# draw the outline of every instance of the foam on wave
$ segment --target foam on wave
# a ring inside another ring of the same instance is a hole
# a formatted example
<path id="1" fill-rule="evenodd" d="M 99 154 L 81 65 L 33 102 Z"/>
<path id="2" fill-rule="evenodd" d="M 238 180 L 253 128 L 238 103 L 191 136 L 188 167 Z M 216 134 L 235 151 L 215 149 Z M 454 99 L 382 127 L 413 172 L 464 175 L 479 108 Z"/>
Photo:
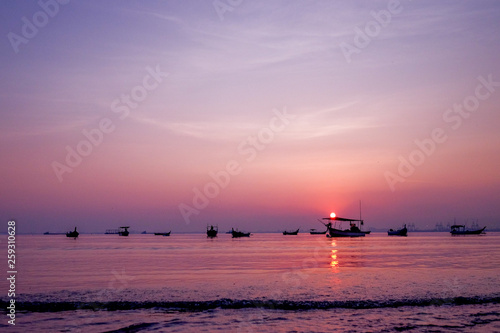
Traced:
<path id="1" fill-rule="evenodd" d="M 477 304 L 500 303 L 500 296 L 477 296 L 475 297 L 435 298 L 423 299 L 410 299 L 388 300 L 381 301 L 377 300 L 371 300 L 327 301 L 305 301 L 283 300 L 242 300 L 222 299 L 207 301 L 182 301 L 166 302 L 148 301 L 144 302 L 130 301 L 88 302 L 70 302 L 66 301 L 58 302 L 50 301 L 46 302 L 40 301 L 22 301 L 16 302 L 16 308 L 18 311 L 41 312 L 53 312 L 77 310 L 98 310 L 107 311 L 153 309 L 187 311 L 200 311 L 212 309 L 236 309 L 257 308 L 287 310 L 307 310 L 340 308 L 359 309 L 388 308 L 411 306 L 419 307 L 449 305 L 464 305 Z M 5 310 L 8 305 L 7 301 L 0 301 L 0 307 Z"/>

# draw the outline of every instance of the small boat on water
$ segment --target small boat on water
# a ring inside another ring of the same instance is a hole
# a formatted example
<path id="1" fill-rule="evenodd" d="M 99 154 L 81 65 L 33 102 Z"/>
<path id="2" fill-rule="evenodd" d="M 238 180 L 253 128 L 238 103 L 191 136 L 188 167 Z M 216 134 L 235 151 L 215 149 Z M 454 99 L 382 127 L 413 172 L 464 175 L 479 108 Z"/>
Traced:
<path id="1" fill-rule="evenodd" d="M 169 232 L 159 233 L 154 233 L 154 235 L 161 236 L 170 236 L 171 232 L 170 230 Z"/>
<path id="2" fill-rule="evenodd" d="M 246 233 L 236 230 L 233 229 L 235 228 L 232 228 L 231 233 L 232 233 L 232 237 L 235 238 L 246 237 L 250 237 L 251 233 L 250 232 Z"/>
<path id="3" fill-rule="evenodd" d="M 300 228 L 294 231 L 283 231 L 283 235 L 298 235 L 299 231 Z"/>
<path id="4" fill-rule="evenodd" d="M 118 235 L 121 236 L 128 236 L 129 234 L 128 228 L 131 228 L 128 226 L 123 226 L 125 227 L 120 227 L 120 229 L 118 231 Z"/>
<path id="5" fill-rule="evenodd" d="M 450 233 L 453 235 L 473 235 L 482 234 L 484 231 L 486 227 L 486 226 L 480 229 L 470 230 L 466 229 L 465 225 L 453 225 L 452 224 Z"/>
<path id="6" fill-rule="evenodd" d="M 331 221 L 326 224 L 322 222 L 327 228 L 327 237 L 363 237 L 371 231 L 363 231 L 359 228 L 364 224 L 364 221 L 360 219 L 353 219 L 338 217 L 333 213 L 328 217 L 322 219 Z M 343 228 L 343 222 L 349 222 L 349 228 Z"/>
<path id="7" fill-rule="evenodd" d="M 407 236 L 407 231 L 406 223 L 403 228 L 395 230 L 391 229 L 388 230 L 388 235 L 391 236 Z"/>
<path id="8" fill-rule="evenodd" d="M 310 229 L 310 233 L 311 235 L 315 235 L 326 234 L 328 230 L 322 231 L 318 231 L 315 229 Z"/>
<path id="9" fill-rule="evenodd" d="M 79 232 L 77 231 L 77 227 L 75 227 L 74 231 L 71 231 L 66 233 L 66 237 L 78 238 L 77 237 L 79 236 Z"/>
<path id="10" fill-rule="evenodd" d="M 218 226 L 215 226 L 215 227 L 212 225 L 208 226 L 207 224 L 207 237 L 211 238 L 216 237 L 217 237 L 218 230 Z"/>

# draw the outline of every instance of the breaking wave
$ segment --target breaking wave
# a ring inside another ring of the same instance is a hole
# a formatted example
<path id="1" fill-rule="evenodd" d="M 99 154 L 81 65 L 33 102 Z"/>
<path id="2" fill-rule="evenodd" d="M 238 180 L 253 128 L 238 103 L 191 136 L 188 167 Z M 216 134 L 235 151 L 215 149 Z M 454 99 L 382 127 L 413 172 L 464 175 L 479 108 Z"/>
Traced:
<path id="1" fill-rule="evenodd" d="M 475 297 L 435 298 L 423 299 L 410 299 L 388 300 L 381 301 L 377 300 L 324 301 L 305 301 L 283 300 L 244 300 L 222 299 L 207 301 L 175 301 L 171 302 L 159 301 L 147 301 L 143 302 L 129 301 L 91 302 L 52 301 L 46 302 L 32 301 L 21 301 L 15 303 L 17 311 L 38 312 L 55 312 L 77 310 L 112 311 L 125 310 L 153 309 L 162 310 L 191 311 L 201 311 L 213 309 L 246 309 L 256 308 L 286 310 L 307 310 L 343 308 L 348 309 L 362 309 L 435 306 L 451 305 L 495 304 L 500 303 L 500 296 L 477 296 Z M 5 310 L 8 305 L 7 301 L 0 301 L 1 308 Z"/>

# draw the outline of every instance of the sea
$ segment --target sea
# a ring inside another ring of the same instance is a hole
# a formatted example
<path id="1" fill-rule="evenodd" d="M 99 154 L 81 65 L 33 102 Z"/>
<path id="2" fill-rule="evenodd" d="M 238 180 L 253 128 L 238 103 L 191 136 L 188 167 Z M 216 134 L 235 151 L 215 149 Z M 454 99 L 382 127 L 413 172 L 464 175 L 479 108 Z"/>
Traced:
<path id="1" fill-rule="evenodd" d="M 374 232 L 362 238 L 333 238 L 305 233 L 287 236 L 276 233 L 256 233 L 247 238 L 233 239 L 230 234 L 220 233 L 217 238 L 210 239 L 204 234 L 178 234 L 174 232 L 168 237 L 134 233 L 129 236 L 82 234 L 75 240 L 61 235 L 16 235 L 15 326 L 8 323 L 9 285 L 5 277 L 0 285 L 2 315 L 0 332 L 324 332 L 500 332 L 500 233 L 491 232 L 481 235 L 453 236 L 445 232 L 410 232 L 407 238 Z M 7 248 L 7 236 L 1 236 L 0 246 Z M 8 278 L 6 258 L 2 268 Z"/>

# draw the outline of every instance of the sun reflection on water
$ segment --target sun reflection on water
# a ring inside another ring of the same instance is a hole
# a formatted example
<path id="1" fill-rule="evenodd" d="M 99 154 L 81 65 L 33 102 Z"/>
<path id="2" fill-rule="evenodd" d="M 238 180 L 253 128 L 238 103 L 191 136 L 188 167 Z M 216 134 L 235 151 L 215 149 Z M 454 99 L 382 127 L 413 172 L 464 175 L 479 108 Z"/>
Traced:
<path id="1" fill-rule="evenodd" d="M 332 245 L 331 255 L 331 259 L 330 266 L 334 272 L 338 272 L 339 261 L 337 259 L 337 254 L 338 250 L 334 247 L 336 247 L 336 240 L 332 240 L 331 247 Z"/>

